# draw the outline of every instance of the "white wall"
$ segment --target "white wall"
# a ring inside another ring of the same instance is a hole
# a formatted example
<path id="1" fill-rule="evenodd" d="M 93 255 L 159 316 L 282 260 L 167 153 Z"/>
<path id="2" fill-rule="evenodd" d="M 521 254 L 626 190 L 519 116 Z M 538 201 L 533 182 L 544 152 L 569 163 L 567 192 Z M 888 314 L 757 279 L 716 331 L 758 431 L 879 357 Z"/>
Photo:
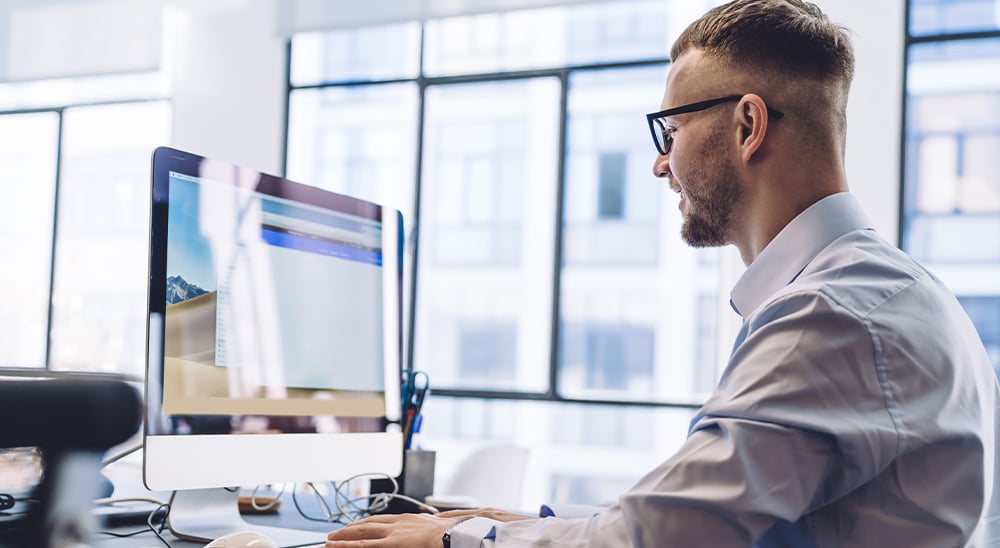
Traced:
<path id="1" fill-rule="evenodd" d="M 829 14 L 832 20 L 839 22 L 851 30 L 856 53 L 856 73 L 848 108 L 847 173 L 852 191 L 858 195 L 880 233 L 890 241 L 896 243 L 898 239 L 899 202 L 904 36 L 904 1 L 842 0 L 818 0 L 817 4 Z"/>
<path id="2" fill-rule="evenodd" d="M 165 9 L 164 24 L 165 46 L 163 65 L 172 80 L 174 113 L 172 146 L 269 173 L 279 173 L 282 165 L 285 123 L 286 79 L 286 40 L 275 31 L 275 3 L 271 0 L 207 0 L 169 6 Z"/>

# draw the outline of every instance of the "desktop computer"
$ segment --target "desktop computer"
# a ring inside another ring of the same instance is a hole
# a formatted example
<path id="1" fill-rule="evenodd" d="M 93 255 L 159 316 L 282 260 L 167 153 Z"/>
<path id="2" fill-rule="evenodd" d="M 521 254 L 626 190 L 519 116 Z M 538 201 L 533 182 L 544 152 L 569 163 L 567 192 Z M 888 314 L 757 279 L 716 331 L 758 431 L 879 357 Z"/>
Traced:
<path id="1" fill-rule="evenodd" d="M 173 534 L 184 539 L 209 540 L 239 531 L 260 530 L 286 547 L 324 542 L 325 537 L 314 532 L 258 528 L 241 519 L 234 487 L 339 480 L 362 474 L 401 475 L 404 442 L 399 431 L 401 354 L 402 217 L 399 212 L 372 203 L 177 149 L 162 147 L 153 151 L 151 211 L 148 332 L 143 475 L 148 489 L 173 492 L 167 521 Z"/>

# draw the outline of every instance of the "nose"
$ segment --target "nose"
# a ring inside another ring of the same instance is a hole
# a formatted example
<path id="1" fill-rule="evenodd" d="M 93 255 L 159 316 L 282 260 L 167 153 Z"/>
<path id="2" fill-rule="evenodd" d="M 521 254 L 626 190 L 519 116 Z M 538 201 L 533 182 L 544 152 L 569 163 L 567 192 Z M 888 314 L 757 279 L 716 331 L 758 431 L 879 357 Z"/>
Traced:
<path id="1" fill-rule="evenodd" d="M 658 155 L 653 165 L 653 173 L 656 178 L 670 178 L 672 174 L 671 173 L 669 163 L 669 154 L 667 155 Z"/>

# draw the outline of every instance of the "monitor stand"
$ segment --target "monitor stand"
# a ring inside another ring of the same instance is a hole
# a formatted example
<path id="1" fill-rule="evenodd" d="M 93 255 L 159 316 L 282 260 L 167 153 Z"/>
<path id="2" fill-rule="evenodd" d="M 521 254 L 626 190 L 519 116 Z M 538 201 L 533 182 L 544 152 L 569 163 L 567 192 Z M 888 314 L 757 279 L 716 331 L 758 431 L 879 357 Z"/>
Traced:
<path id="1" fill-rule="evenodd" d="M 179 538 L 208 542 L 228 534 L 243 531 L 253 531 L 262 533 L 272 538 L 283 548 L 321 544 L 326 541 L 326 533 L 303 530 L 264 526 L 245 521 L 238 511 L 238 491 L 221 488 L 174 491 L 170 499 L 170 507 L 167 517 L 167 524 L 171 532 Z M 331 530 L 335 528 L 335 524 L 331 524 Z"/>

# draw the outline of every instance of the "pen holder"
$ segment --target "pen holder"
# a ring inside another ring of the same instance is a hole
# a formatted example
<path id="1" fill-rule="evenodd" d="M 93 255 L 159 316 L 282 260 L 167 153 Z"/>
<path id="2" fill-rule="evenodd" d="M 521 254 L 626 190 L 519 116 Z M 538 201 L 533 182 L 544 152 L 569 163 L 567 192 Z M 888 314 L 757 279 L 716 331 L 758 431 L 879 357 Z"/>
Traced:
<path id="1" fill-rule="evenodd" d="M 401 489 L 405 495 L 421 501 L 427 496 L 433 494 L 435 471 L 436 452 L 425 450 L 406 450 L 404 456 L 403 480 L 401 484 Z"/>
<path id="2" fill-rule="evenodd" d="M 433 492 L 436 452 L 425 450 L 405 450 L 402 476 L 396 478 L 399 488 L 399 492 L 411 498 L 421 501 Z M 411 502 L 400 499 L 392 499 L 384 510 L 375 513 L 393 514 L 422 512 L 420 508 Z M 371 493 L 391 492 L 391 481 L 383 479 L 371 480 Z"/>

